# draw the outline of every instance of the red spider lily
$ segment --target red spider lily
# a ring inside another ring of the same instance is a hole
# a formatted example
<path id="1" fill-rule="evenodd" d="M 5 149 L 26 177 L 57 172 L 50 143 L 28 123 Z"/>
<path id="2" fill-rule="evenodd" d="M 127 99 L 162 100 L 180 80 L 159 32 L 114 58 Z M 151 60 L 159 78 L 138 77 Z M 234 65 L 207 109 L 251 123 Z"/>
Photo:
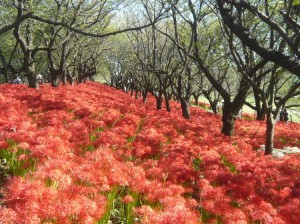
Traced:
<path id="1" fill-rule="evenodd" d="M 10 177 L 2 188 L 3 196 L 0 218 L 3 223 L 38 223 L 45 222 L 68 223 L 94 223 L 101 219 L 109 207 L 108 196 L 119 187 L 135 194 L 115 194 L 119 201 L 130 202 L 135 206 L 133 215 L 142 223 L 209 223 L 213 222 L 232 223 L 248 223 L 252 222 L 275 223 L 300 223 L 299 207 L 300 203 L 300 160 L 297 154 L 278 159 L 264 155 L 256 150 L 264 143 L 265 124 L 259 121 L 237 120 L 235 134 L 231 138 L 221 135 L 221 117 L 195 107 L 191 108 L 192 120 L 182 119 L 180 105 L 171 101 L 172 112 L 155 111 L 155 99 L 150 96 L 146 104 L 125 93 L 100 84 L 91 82 L 76 86 L 62 86 L 55 89 L 45 84 L 38 90 L 28 88 L 24 85 L 0 85 L 0 150 L 12 168 L 14 161 L 25 161 L 24 166 L 33 164 L 27 163 L 30 159 L 37 164 L 23 176 Z M 287 124 L 277 123 L 275 133 L 275 147 L 292 146 L 300 146 L 299 124 L 293 123 Z"/>

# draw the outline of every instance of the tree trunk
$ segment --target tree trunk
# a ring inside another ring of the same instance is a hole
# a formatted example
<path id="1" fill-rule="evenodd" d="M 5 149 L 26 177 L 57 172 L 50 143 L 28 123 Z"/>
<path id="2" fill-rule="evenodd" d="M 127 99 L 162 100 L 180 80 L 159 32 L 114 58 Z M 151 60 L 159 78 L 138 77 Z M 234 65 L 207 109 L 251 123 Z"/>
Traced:
<path id="1" fill-rule="evenodd" d="M 256 120 L 262 120 L 260 121 L 265 120 L 266 114 L 266 110 L 265 112 L 264 108 L 259 109 L 261 110 L 257 110 L 257 113 Z"/>
<path id="2" fill-rule="evenodd" d="M 25 60 L 25 73 L 28 80 L 28 84 L 30 88 L 38 88 L 38 83 L 36 78 L 35 69 L 34 63 L 32 58 L 30 57 L 31 53 L 29 53 L 28 55 L 27 53 L 27 58 Z"/>
<path id="3" fill-rule="evenodd" d="M 59 77 L 58 70 L 50 70 L 51 84 L 52 87 L 57 87 L 59 84 Z"/>
<path id="4" fill-rule="evenodd" d="M 188 101 L 184 99 L 180 99 L 180 101 L 182 112 L 182 116 L 187 119 L 190 119 L 190 114 L 189 105 Z"/>
<path id="5" fill-rule="evenodd" d="M 81 83 L 83 83 L 84 79 L 83 80 L 84 75 L 79 72 L 78 77 L 78 84 Z"/>
<path id="6" fill-rule="evenodd" d="M 171 109 L 169 96 L 166 92 L 164 95 L 165 96 L 165 100 L 166 110 L 169 112 L 171 112 Z"/>
<path id="7" fill-rule="evenodd" d="M 139 95 L 138 97 L 139 91 L 137 90 L 135 90 L 135 99 L 138 99 Z"/>
<path id="8" fill-rule="evenodd" d="M 60 84 L 59 83 L 58 79 L 51 79 L 51 85 L 52 87 L 56 87 Z"/>
<path id="9" fill-rule="evenodd" d="M 169 112 L 171 112 L 171 108 L 170 103 L 168 98 L 165 98 L 166 111 L 167 110 Z"/>
<path id="10" fill-rule="evenodd" d="M 214 100 L 211 104 L 211 107 L 214 114 L 217 115 L 218 113 L 218 107 L 217 109 L 218 104 L 218 100 Z"/>
<path id="11" fill-rule="evenodd" d="M 58 69 L 61 71 L 61 80 L 63 84 L 63 85 L 67 85 L 68 81 L 67 74 L 67 72 L 65 68 L 64 70 L 62 65 L 62 69 Z"/>
<path id="12" fill-rule="evenodd" d="M 273 149 L 274 132 L 275 126 L 275 119 L 273 119 L 273 115 L 272 115 L 271 111 L 268 111 L 267 116 L 266 126 L 266 131 L 265 148 L 265 155 L 272 155 Z"/>
<path id="13" fill-rule="evenodd" d="M 195 105 L 198 106 L 199 104 L 199 96 L 193 95 L 195 101 Z"/>
<path id="14" fill-rule="evenodd" d="M 162 95 L 158 96 L 155 96 L 156 100 L 156 108 L 157 110 L 161 110 L 162 108 L 162 101 L 163 103 Z"/>
<path id="15" fill-rule="evenodd" d="M 68 71 L 67 73 L 67 81 L 68 81 L 70 85 L 74 85 L 74 80 L 70 73 Z"/>
<path id="16" fill-rule="evenodd" d="M 226 100 L 224 103 L 222 119 L 223 126 L 221 132 L 226 135 L 228 136 L 232 136 L 234 129 L 235 121 L 236 119 L 233 112 L 231 108 L 232 108 L 231 103 L 226 103 Z"/>
<path id="17" fill-rule="evenodd" d="M 147 91 L 143 91 L 142 93 L 142 97 L 143 103 L 146 103 L 147 99 L 147 94 L 148 92 Z"/>
<path id="18" fill-rule="evenodd" d="M 67 79 L 66 75 L 63 75 L 62 79 L 63 85 L 66 85 L 67 83 Z"/>
<path id="19" fill-rule="evenodd" d="M 30 73 L 27 73 L 28 82 L 28 86 L 31 88 L 38 88 L 38 82 L 37 82 L 35 77 L 34 74 Z"/>
<path id="20" fill-rule="evenodd" d="M 253 88 L 254 93 L 255 103 L 256 112 L 257 116 L 256 115 L 256 120 L 265 120 L 266 113 L 266 109 L 265 106 L 261 105 L 261 102 L 259 93 L 254 89 Z"/>

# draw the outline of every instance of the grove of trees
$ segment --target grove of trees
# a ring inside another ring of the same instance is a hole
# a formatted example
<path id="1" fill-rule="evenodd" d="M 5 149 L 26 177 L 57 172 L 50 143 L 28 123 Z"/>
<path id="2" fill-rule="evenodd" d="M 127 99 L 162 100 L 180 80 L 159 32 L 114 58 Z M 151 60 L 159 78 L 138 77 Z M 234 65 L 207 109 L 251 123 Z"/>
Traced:
<path id="1" fill-rule="evenodd" d="M 282 108 L 299 108 L 300 84 L 300 16 L 300 2 L 293 0 L 253 0 L 249 1 L 239 0 L 91 0 L 39 0 L 2 0 L 0 4 L 0 82 L 5 83 L 18 76 L 32 88 L 38 88 L 37 75 L 42 74 L 45 81 L 50 83 L 54 87 L 64 84 L 82 83 L 86 80 L 99 80 L 141 98 L 146 102 L 148 93 L 156 98 L 156 109 L 161 110 L 165 107 L 167 111 L 171 112 L 170 99 L 177 100 L 181 104 L 183 118 L 188 119 L 192 116 L 189 109 L 193 98 L 197 103 L 200 96 L 206 98 L 214 112 L 217 113 L 217 104 L 222 102 L 222 134 L 229 136 L 233 136 L 235 121 L 244 105 L 251 107 L 256 113 L 258 120 L 266 120 L 266 154 L 272 154 L 275 123 Z"/>

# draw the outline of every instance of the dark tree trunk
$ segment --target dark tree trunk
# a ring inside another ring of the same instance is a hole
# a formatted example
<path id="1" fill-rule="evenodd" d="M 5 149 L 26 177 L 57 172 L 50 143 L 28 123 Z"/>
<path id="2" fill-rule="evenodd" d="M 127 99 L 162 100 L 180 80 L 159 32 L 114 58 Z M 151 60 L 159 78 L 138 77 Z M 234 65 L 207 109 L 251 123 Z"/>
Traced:
<path id="1" fill-rule="evenodd" d="M 142 99 L 145 104 L 147 100 L 147 94 L 148 92 L 147 91 L 143 91 L 142 94 Z"/>
<path id="2" fill-rule="evenodd" d="M 250 85 L 245 78 L 242 78 L 240 84 L 238 92 L 233 101 L 231 103 L 229 97 L 223 98 L 224 100 L 223 110 L 222 123 L 223 121 L 222 133 L 228 136 L 232 136 L 233 134 L 235 122 L 237 116 L 242 108 L 243 105 L 248 91 L 250 87 Z"/>
<path id="3" fill-rule="evenodd" d="M 58 79 L 51 79 L 51 85 L 52 87 L 56 87 L 60 84 L 59 83 Z"/>
<path id="4" fill-rule="evenodd" d="M 6 82 L 8 83 L 9 82 L 12 77 L 13 79 L 13 74 L 17 74 L 15 72 L 11 72 L 11 70 L 14 70 L 11 64 L 11 60 L 7 63 L 5 58 L 3 54 L 1 48 L 0 50 L 0 59 L 3 67 L 1 69 L 1 73 L 3 74 L 5 81 Z M 10 57 L 11 58 L 12 58 L 13 52 Z M 12 69 L 9 69 L 10 68 Z"/>
<path id="5" fill-rule="evenodd" d="M 170 103 L 168 98 L 165 98 L 166 111 L 167 110 L 169 112 L 171 112 L 171 108 Z"/>
<path id="6" fill-rule="evenodd" d="M 190 100 L 191 92 L 191 87 L 190 83 L 187 83 L 187 88 L 184 89 L 185 84 L 182 83 L 182 77 L 180 76 L 178 77 L 177 92 L 177 96 L 178 96 L 181 107 L 182 112 L 182 116 L 187 119 L 190 119 L 189 101 Z M 187 71 L 186 69 L 187 77 L 190 77 L 190 71 L 188 68 Z M 184 93 L 185 92 L 187 93 Z"/>
<path id="7" fill-rule="evenodd" d="M 74 80 L 71 76 L 70 80 L 68 77 L 67 79 L 70 85 L 74 85 Z"/>
<path id="8" fill-rule="evenodd" d="M 38 84 L 35 73 L 34 59 L 34 55 L 35 55 L 33 48 L 32 50 L 33 42 L 33 34 L 31 24 L 30 22 L 26 22 L 25 27 L 26 32 L 25 36 L 27 37 L 23 38 L 19 32 L 20 28 L 20 24 L 17 25 L 14 29 L 13 33 L 21 48 L 24 55 L 23 54 L 24 60 L 23 64 L 24 68 L 24 71 L 28 81 L 28 86 L 31 88 L 38 88 Z M 18 13 L 17 17 L 20 18 L 23 14 L 26 7 L 24 6 L 25 2 L 23 1 L 16 1 L 16 5 L 18 12 Z"/>
<path id="9" fill-rule="evenodd" d="M 36 78 L 35 69 L 34 63 L 32 58 L 30 57 L 31 53 L 30 53 L 27 55 L 26 56 L 24 65 L 25 69 L 25 73 L 28 80 L 28 86 L 31 88 L 38 88 L 38 82 Z"/>
<path id="10" fill-rule="evenodd" d="M 67 83 L 67 78 L 65 74 L 62 78 L 63 85 L 66 85 Z"/>
<path id="11" fill-rule="evenodd" d="M 171 112 L 170 100 L 169 95 L 170 94 L 166 93 L 163 95 L 165 96 L 165 100 L 166 110 L 169 112 Z"/>
<path id="12" fill-rule="evenodd" d="M 35 75 L 31 73 L 27 73 L 28 85 L 30 88 L 38 88 L 38 86 L 39 86 L 37 81 Z"/>
<path id="13" fill-rule="evenodd" d="M 68 81 L 70 85 L 74 85 L 74 79 L 72 75 L 70 73 L 68 69 L 66 76 L 67 76 L 67 81 Z"/>
<path id="14" fill-rule="evenodd" d="M 194 94 L 193 96 L 195 101 L 195 105 L 198 106 L 199 104 L 199 96 Z"/>
<path id="15" fill-rule="evenodd" d="M 64 86 L 65 85 L 66 85 L 68 81 L 67 75 L 67 71 L 64 69 L 60 69 L 61 73 L 61 80 Z"/>
<path id="16" fill-rule="evenodd" d="M 187 119 L 190 119 L 190 117 L 189 102 L 185 99 L 180 99 L 180 101 L 182 112 L 182 116 Z"/>
<path id="17" fill-rule="evenodd" d="M 257 110 L 257 113 L 256 120 L 265 120 L 266 114 L 266 112 L 264 108 L 260 108 L 260 110 Z"/>
<path id="18" fill-rule="evenodd" d="M 50 70 L 51 84 L 52 87 L 57 87 L 59 84 L 59 73 L 58 73 L 59 71 L 55 69 L 54 70 Z"/>
<path id="19" fill-rule="evenodd" d="M 226 135 L 228 136 L 232 136 L 234 129 L 235 121 L 236 119 L 232 110 L 232 106 L 231 103 L 226 103 L 226 100 L 224 103 L 223 109 L 222 122 L 223 124 L 221 132 Z"/>
<path id="20" fill-rule="evenodd" d="M 266 110 L 265 106 L 261 105 L 261 102 L 259 93 L 254 89 L 253 88 L 255 102 L 256 114 L 257 114 L 256 119 L 257 120 L 265 120 L 266 114 Z M 258 85 L 260 84 L 259 82 Z"/>
<path id="21" fill-rule="evenodd" d="M 265 155 L 272 155 L 273 149 L 274 132 L 275 126 L 275 119 L 273 119 L 273 116 L 270 110 L 269 112 L 268 110 L 267 114 L 266 127 L 266 131 L 265 148 Z"/>
<path id="22" fill-rule="evenodd" d="M 84 75 L 80 73 L 78 75 L 78 84 L 81 83 L 83 83 L 84 79 L 84 77 L 83 79 Z"/>
<path id="23" fill-rule="evenodd" d="M 211 104 L 211 107 L 214 114 L 217 115 L 218 113 L 218 107 L 217 109 L 218 104 L 218 100 L 214 100 Z"/>
<path id="24" fill-rule="evenodd" d="M 160 96 L 155 96 L 156 100 L 156 108 L 157 110 L 161 110 L 162 108 L 162 101 L 163 103 L 162 95 L 158 95 Z"/>
<path id="25" fill-rule="evenodd" d="M 214 107 L 214 101 L 211 101 L 213 100 L 209 97 L 206 97 L 209 102 L 210 106 L 210 109 L 214 112 L 212 113 L 217 114 L 217 109 L 215 105 Z M 205 109 L 205 104 L 204 107 Z"/>

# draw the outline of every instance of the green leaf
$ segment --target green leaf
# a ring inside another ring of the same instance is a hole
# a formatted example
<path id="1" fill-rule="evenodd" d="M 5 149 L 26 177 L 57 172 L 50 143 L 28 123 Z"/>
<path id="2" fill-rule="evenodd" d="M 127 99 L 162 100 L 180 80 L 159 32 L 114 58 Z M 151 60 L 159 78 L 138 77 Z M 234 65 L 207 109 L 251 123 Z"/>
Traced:
<path id="1" fill-rule="evenodd" d="M 300 4 L 300 0 L 294 0 L 292 5 L 295 6 L 299 5 Z"/>
<path id="2" fill-rule="evenodd" d="M 193 158 L 192 164 L 194 169 L 198 171 L 200 170 L 200 166 L 202 162 L 202 159 L 200 158 L 195 158 L 194 160 Z"/>

